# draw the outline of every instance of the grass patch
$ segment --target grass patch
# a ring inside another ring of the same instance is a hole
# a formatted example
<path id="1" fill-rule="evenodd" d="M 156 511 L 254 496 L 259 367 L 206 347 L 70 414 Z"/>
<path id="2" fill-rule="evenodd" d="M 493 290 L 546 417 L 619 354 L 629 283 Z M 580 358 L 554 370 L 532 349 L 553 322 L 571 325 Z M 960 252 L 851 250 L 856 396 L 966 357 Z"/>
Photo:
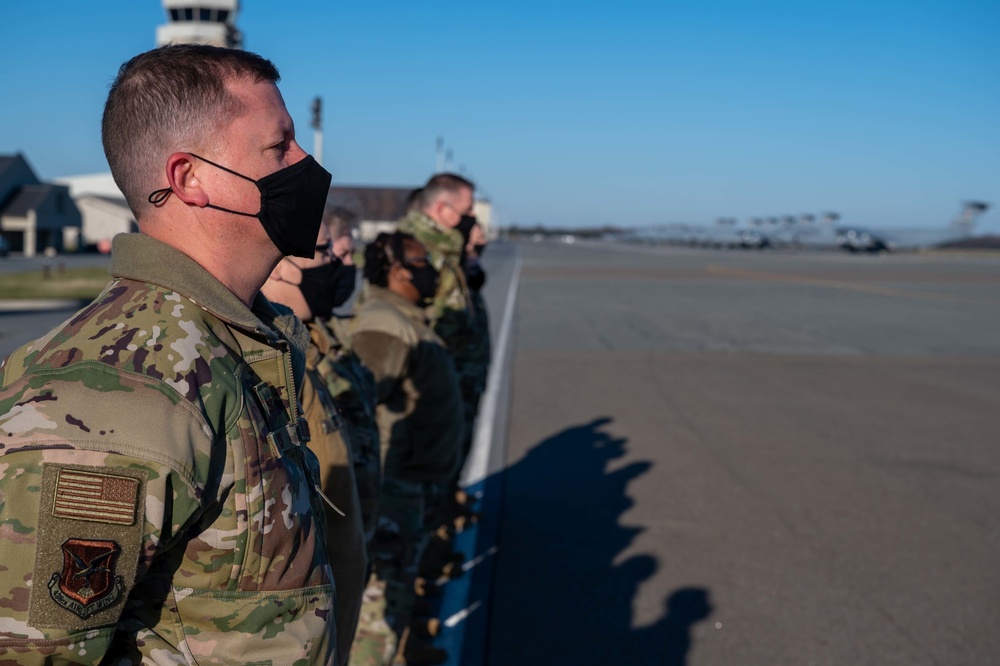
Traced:
<path id="1" fill-rule="evenodd" d="M 47 280 L 40 269 L 28 272 L 0 274 L 0 299 L 92 299 L 98 295 L 110 279 L 107 267 L 69 268 L 63 272 L 53 269 Z"/>

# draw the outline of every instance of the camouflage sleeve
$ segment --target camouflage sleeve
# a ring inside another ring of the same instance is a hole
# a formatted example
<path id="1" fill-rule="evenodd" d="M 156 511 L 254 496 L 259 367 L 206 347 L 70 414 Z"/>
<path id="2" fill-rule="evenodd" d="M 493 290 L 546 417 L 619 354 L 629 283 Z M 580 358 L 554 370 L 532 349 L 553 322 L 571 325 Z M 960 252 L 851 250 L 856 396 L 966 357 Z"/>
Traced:
<path id="1" fill-rule="evenodd" d="M 366 555 L 364 527 L 352 457 L 343 420 L 329 393 L 324 390 L 323 380 L 317 371 L 309 369 L 302 392 L 302 406 L 310 427 L 311 435 L 309 449 L 315 454 L 322 493 L 345 515 L 338 514 L 332 510 L 327 511 L 326 530 L 327 551 L 336 585 L 336 614 L 338 663 L 346 664 L 357 623 L 368 564 Z"/>
<path id="2" fill-rule="evenodd" d="M 366 541 L 370 541 L 373 535 L 377 518 L 377 506 L 381 482 L 380 437 L 376 420 L 377 394 L 376 382 L 373 374 L 353 352 L 343 352 L 332 358 L 329 354 L 320 362 L 318 369 L 332 396 L 338 410 L 343 415 L 345 437 L 351 452 Z"/>
<path id="3" fill-rule="evenodd" d="M 201 511 L 203 485 L 195 480 L 196 449 L 207 450 L 208 446 L 189 447 L 190 458 L 186 463 L 164 452 L 158 457 L 149 454 L 150 440 L 211 443 L 203 421 L 189 414 L 179 418 L 180 406 L 166 394 L 150 389 L 147 380 L 108 372 L 91 372 L 84 382 L 70 372 L 46 381 L 27 376 L 0 391 L 0 604 L 0 664 L 72 663 L 97 664 L 116 650 L 115 631 L 127 630 L 130 622 L 153 627 L 157 621 L 142 616 L 169 614 L 170 577 L 156 571 L 162 565 L 156 555 L 176 544 Z"/>

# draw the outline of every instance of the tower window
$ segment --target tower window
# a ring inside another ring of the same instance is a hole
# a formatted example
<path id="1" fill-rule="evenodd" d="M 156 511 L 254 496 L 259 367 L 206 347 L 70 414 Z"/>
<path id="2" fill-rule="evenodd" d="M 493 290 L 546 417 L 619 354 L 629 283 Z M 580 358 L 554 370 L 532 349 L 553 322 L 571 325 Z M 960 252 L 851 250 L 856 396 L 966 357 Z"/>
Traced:
<path id="1" fill-rule="evenodd" d="M 170 8 L 170 17 L 172 21 L 181 21 L 181 14 L 180 10 L 175 8 Z"/>
<path id="2" fill-rule="evenodd" d="M 228 21 L 229 10 L 223 9 L 217 9 L 217 22 L 224 23 Z"/>
<path id="3" fill-rule="evenodd" d="M 194 8 L 188 7 L 183 9 L 184 16 L 184 20 L 189 21 L 194 21 Z"/>
<path id="4" fill-rule="evenodd" d="M 201 8 L 199 11 L 199 20 L 205 22 L 211 21 L 211 9 Z"/>

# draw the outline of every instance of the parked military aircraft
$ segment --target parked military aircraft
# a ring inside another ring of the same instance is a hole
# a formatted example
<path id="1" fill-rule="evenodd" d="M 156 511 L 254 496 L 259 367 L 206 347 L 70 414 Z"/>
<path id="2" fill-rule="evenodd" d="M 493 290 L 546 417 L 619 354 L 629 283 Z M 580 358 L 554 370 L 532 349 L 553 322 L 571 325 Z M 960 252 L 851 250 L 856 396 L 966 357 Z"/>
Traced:
<path id="1" fill-rule="evenodd" d="M 836 223 L 840 218 L 839 214 L 832 212 L 823 213 L 818 220 L 811 214 L 750 219 L 746 225 L 740 226 L 736 218 L 719 218 L 714 225 L 671 224 L 635 230 L 618 238 L 627 242 L 658 243 L 710 248 L 765 248 L 769 247 L 816 250 L 841 250 L 870 253 L 914 250 L 934 247 L 970 236 L 976 219 L 990 207 L 987 203 L 971 201 L 965 203 L 950 225 L 943 229 L 892 227 L 878 228 Z"/>
<path id="2" fill-rule="evenodd" d="M 850 226 L 838 227 L 837 234 L 842 248 L 852 252 L 910 251 L 935 247 L 971 236 L 977 218 L 988 210 L 989 204 L 982 202 L 970 201 L 964 203 L 962 208 L 946 229 L 891 227 L 879 228 L 866 228 Z"/>

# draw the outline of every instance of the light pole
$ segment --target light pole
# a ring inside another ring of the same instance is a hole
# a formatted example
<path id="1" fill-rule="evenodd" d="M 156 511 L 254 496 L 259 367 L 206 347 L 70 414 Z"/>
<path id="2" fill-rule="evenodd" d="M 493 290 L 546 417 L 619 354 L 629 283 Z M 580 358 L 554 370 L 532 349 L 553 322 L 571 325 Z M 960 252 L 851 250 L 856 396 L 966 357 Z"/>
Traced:
<path id="1" fill-rule="evenodd" d="M 320 96 L 314 98 L 311 106 L 312 118 L 311 126 L 314 130 L 314 159 L 322 166 L 323 141 L 322 118 L 322 100 Z"/>

